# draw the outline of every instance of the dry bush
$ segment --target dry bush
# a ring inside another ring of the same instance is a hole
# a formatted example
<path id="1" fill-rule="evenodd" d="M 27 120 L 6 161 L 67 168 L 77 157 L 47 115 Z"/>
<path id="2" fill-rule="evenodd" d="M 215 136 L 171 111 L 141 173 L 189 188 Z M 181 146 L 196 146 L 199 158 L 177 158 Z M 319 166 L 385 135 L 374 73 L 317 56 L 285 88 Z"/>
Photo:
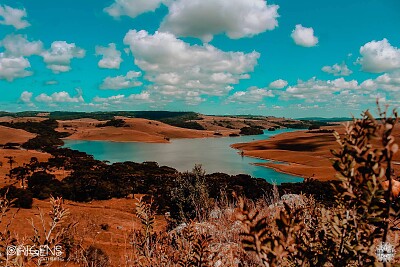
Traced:
<path id="1" fill-rule="evenodd" d="M 183 222 L 188 222 L 192 220 L 203 221 L 207 219 L 207 215 L 213 206 L 213 201 L 210 199 L 207 187 L 205 172 L 201 165 L 195 165 L 192 171 L 178 175 L 176 179 L 176 186 L 171 191 L 171 197 L 173 204 L 171 216 L 172 221 L 171 222 L 173 226 Z"/>
<path id="2" fill-rule="evenodd" d="M 152 199 L 146 201 L 142 198 L 138 198 L 135 213 L 140 222 L 142 228 L 128 232 L 126 251 L 120 250 L 124 257 L 124 267 L 224 267 L 289 266 L 390 266 L 390 263 L 379 263 L 376 256 L 377 245 L 381 242 L 391 242 L 400 253 L 399 240 L 397 232 L 400 221 L 400 200 L 391 194 L 394 181 L 392 168 L 393 156 L 398 150 L 392 132 L 398 120 L 396 111 L 389 115 L 387 110 L 379 110 L 379 120 L 375 119 L 368 111 L 363 114 L 361 119 L 354 119 L 353 123 L 347 125 L 344 136 L 335 133 L 339 147 L 338 151 L 333 151 L 333 165 L 341 182 L 339 186 L 334 187 L 336 194 L 336 205 L 327 208 L 309 196 L 301 195 L 284 195 L 280 199 L 276 185 L 270 194 L 254 202 L 247 199 L 229 197 L 221 193 L 220 199 L 210 199 L 206 185 L 204 171 L 197 165 L 192 172 L 178 177 L 176 188 L 172 188 L 171 196 L 175 205 L 175 218 L 180 224 L 172 230 L 157 232 L 154 228 L 156 209 Z M 94 224 L 88 219 L 83 231 L 78 233 L 75 225 L 66 220 L 69 215 L 68 211 L 63 207 L 62 200 L 50 198 L 52 208 L 48 219 L 40 212 L 41 227 L 37 227 L 32 223 L 34 235 L 27 240 L 15 238 L 8 229 L 9 225 L 0 231 L 0 266 L 28 266 L 27 262 L 39 265 L 35 257 L 6 257 L 6 249 L 8 245 L 29 244 L 37 246 L 45 245 L 54 246 L 60 244 L 66 250 L 65 261 L 71 261 L 85 267 L 101 267 L 112 266 L 110 259 L 104 251 L 94 246 L 84 247 L 84 239 L 92 236 Z M 0 198 L 0 223 L 9 211 L 12 204 L 5 196 Z M 40 266 L 50 266 L 50 262 L 42 262 Z"/>
<path id="3" fill-rule="evenodd" d="M 152 206 L 153 202 L 145 202 L 141 197 L 137 203 L 136 215 L 141 221 L 142 228 L 131 232 L 129 242 L 132 248 L 126 252 L 126 266 L 135 266 L 184 267 L 195 266 L 199 267 L 246 266 L 258 266 L 257 259 L 253 258 L 245 253 L 241 246 L 241 239 L 240 235 L 241 229 L 240 223 L 237 219 L 235 213 L 235 207 L 233 203 L 229 203 L 225 200 L 221 201 L 207 216 L 208 219 L 200 222 L 196 221 L 182 224 L 169 232 L 153 232 L 154 212 Z"/>
<path id="4" fill-rule="evenodd" d="M 9 228 L 14 217 L 13 215 L 11 220 L 0 234 L 0 260 L 1 266 L 13 267 L 32 266 L 50 266 L 55 259 L 68 262 L 65 252 L 68 247 L 67 243 L 71 230 L 75 227 L 75 223 L 65 224 L 65 221 L 69 214 L 68 210 L 64 208 L 61 197 L 56 199 L 52 197 L 50 199 L 51 209 L 47 219 L 40 209 L 39 212 L 40 228 L 35 225 L 32 217 L 31 223 L 34 233 L 32 236 L 23 238 L 17 236 L 13 236 Z M 8 200 L 6 195 L 0 198 L 0 222 L 10 210 L 12 202 Z M 41 251 L 46 248 L 48 249 L 46 256 L 40 255 L 37 253 L 46 253 Z M 17 251 L 23 248 L 30 250 L 26 254 L 23 250 Z M 55 254 L 50 254 L 50 250 Z"/>
<path id="5" fill-rule="evenodd" d="M 110 265 L 110 261 L 108 256 L 104 251 L 99 248 L 95 246 L 88 246 L 90 247 L 86 249 L 83 254 L 84 261 L 84 265 L 88 267 L 109 267 Z"/>
<path id="6" fill-rule="evenodd" d="M 5 228 L 0 230 L 0 264 L 6 266 L 8 265 L 10 260 L 7 254 L 7 247 L 10 246 L 15 246 L 17 241 L 11 234 L 10 230 L 9 229 L 11 223 L 11 219 L 7 224 Z M 7 197 L 7 192 L 2 196 L 0 196 L 0 223 L 3 223 L 2 222 L 9 211 L 12 204 L 12 201 L 8 200 Z"/>
<path id="7" fill-rule="evenodd" d="M 148 267 L 153 266 L 208 266 L 209 254 L 208 245 L 211 238 L 207 235 L 197 233 L 194 228 L 189 227 L 184 229 L 180 232 L 171 233 L 163 232 L 154 232 L 153 228 L 155 217 L 154 209 L 152 201 L 146 202 L 140 197 L 136 209 L 136 216 L 140 219 L 142 228 L 131 232 L 129 239 L 131 246 L 131 250 L 126 253 L 126 266 L 144 266 Z"/>
<path id="8" fill-rule="evenodd" d="M 379 109 L 380 120 L 376 120 L 367 110 L 360 119 L 354 119 L 353 124 L 347 124 L 345 133 L 343 137 L 334 133 L 340 146 L 340 151 L 333 151 L 334 156 L 333 165 L 336 170 L 341 183 L 337 188 L 336 207 L 329 209 L 309 202 L 302 207 L 290 207 L 285 202 L 284 207 L 275 218 L 260 215 L 260 210 L 250 208 L 241 200 L 239 219 L 244 223 L 243 243 L 244 249 L 257 255 L 265 266 L 387 266 L 391 264 L 378 262 L 376 254 L 376 243 L 388 241 L 399 249 L 397 234 L 394 230 L 395 223 L 399 218 L 399 198 L 392 200 L 392 160 L 399 147 L 394 142 L 392 132 L 398 120 L 396 111 L 389 115 L 387 110 L 383 111 Z M 386 190 L 383 185 L 386 180 L 389 185 Z"/>

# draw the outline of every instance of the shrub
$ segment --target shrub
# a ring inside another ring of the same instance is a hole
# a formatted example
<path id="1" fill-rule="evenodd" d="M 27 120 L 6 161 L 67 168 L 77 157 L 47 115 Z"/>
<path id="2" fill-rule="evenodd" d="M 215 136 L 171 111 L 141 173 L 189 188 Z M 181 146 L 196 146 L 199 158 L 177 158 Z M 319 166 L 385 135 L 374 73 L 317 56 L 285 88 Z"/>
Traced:
<path id="1" fill-rule="evenodd" d="M 108 255 L 101 249 L 93 245 L 89 246 L 84 252 L 84 257 L 86 260 L 88 266 L 105 267 L 111 266 L 110 265 L 110 263 Z"/>
<path id="2" fill-rule="evenodd" d="M 256 135 L 263 134 L 263 130 L 261 128 L 257 127 L 244 127 L 240 129 L 240 134 L 243 135 Z"/>
<path id="3" fill-rule="evenodd" d="M 341 183 L 335 187 L 336 193 L 336 206 L 330 209 L 317 205 L 306 205 L 302 207 L 293 208 L 284 203 L 284 208 L 275 217 L 267 216 L 260 216 L 260 210 L 253 210 L 247 206 L 245 201 L 241 200 L 239 218 L 244 225 L 243 242 L 244 249 L 257 255 L 265 266 L 376 266 L 377 258 L 375 251 L 377 243 L 390 241 L 395 245 L 395 240 L 390 240 L 390 233 L 399 222 L 400 215 L 399 211 L 400 199 L 392 200 L 392 158 L 399 148 L 394 142 L 392 132 L 398 120 L 396 111 L 390 117 L 386 112 L 379 109 L 380 121 L 376 121 L 368 111 L 362 114 L 362 119 L 354 119 L 353 124 L 347 124 L 344 136 L 334 133 L 341 148 L 333 153 L 334 157 L 333 164 Z M 388 189 L 383 188 L 383 182 L 388 182 Z"/>
<path id="4" fill-rule="evenodd" d="M 28 209 L 32 208 L 33 198 L 33 196 L 30 190 L 23 189 L 19 188 L 17 188 L 14 186 L 8 186 L 1 189 L 0 190 L 0 195 L 3 195 L 7 193 L 7 198 L 14 201 L 12 203 L 14 207 L 19 208 Z"/>
<path id="5" fill-rule="evenodd" d="M 31 191 L 32 192 L 34 197 L 40 199 L 46 199 L 50 197 L 51 196 L 58 196 L 62 195 L 62 182 L 59 181 L 55 179 L 55 176 L 44 171 L 40 171 L 32 174 L 28 179 L 28 187 Z"/>
<path id="6" fill-rule="evenodd" d="M 122 119 L 113 119 L 111 120 L 110 120 L 105 123 L 96 125 L 96 127 L 125 127 L 127 126 L 125 121 Z"/>
<path id="7" fill-rule="evenodd" d="M 195 219 L 198 221 L 202 221 L 206 218 L 208 213 L 212 206 L 212 203 L 209 197 L 209 192 L 207 186 L 205 173 L 201 166 L 202 165 L 196 165 L 190 174 L 189 172 L 177 176 L 175 185 L 170 192 L 171 196 L 171 217 L 175 222 L 177 224 Z"/>
<path id="8" fill-rule="evenodd" d="M 320 129 L 320 125 L 310 125 L 308 128 L 308 130 L 315 130 Z"/>

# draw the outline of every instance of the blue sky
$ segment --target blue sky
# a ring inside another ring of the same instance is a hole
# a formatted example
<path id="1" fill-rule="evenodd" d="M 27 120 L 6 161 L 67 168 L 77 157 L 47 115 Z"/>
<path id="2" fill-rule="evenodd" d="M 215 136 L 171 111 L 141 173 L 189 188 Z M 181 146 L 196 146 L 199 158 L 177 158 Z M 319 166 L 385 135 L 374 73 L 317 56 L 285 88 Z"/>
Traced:
<path id="1" fill-rule="evenodd" d="M 285 0 L 266 1 L 260 0 L 80 0 L 58 1 L 42 0 L 28 1 L 2 0 L 0 4 L 0 70 L 1 110 L 13 111 L 32 110 L 74 110 L 78 111 L 117 110 L 162 110 L 195 111 L 207 114 L 253 114 L 292 117 L 320 116 L 331 117 L 359 114 L 362 109 L 373 108 L 376 98 L 396 108 L 400 103 L 400 2 L 396 0 L 346 0 L 328 1 L 306 0 L 301 1 Z"/>

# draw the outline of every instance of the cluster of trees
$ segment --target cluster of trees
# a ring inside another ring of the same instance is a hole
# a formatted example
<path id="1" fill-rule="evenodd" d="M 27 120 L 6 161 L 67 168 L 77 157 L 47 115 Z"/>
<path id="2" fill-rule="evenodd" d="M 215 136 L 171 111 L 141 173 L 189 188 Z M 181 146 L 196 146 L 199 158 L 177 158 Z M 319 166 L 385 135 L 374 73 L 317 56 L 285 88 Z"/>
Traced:
<path id="1" fill-rule="evenodd" d="M 114 119 L 114 118 L 104 123 L 98 124 L 97 123 L 96 127 L 115 127 L 120 128 L 118 127 L 123 127 L 127 126 L 126 122 L 122 119 Z"/>
<path id="2" fill-rule="evenodd" d="M 199 115 L 194 112 L 182 112 L 160 111 L 117 111 L 95 112 L 82 112 L 58 111 L 48 112 L 47 118 L 55 120 L 71 120 L 85 118 L 90 118 L 100 120 L 111 120 L 116 116 L 131 117 L 142 118 L 154 120 L 159 120 L 168 118 L 179 117 L 185 117 L 188 119 L 195 119 Z M 27 111 L 14 113 L 2 112 L 0 110 L 0 116 L 25 117 L 35 117 L 42 112 L 32 111 Z M 41 113 L 47 113 L 46 111 Z"/>
<path id="3" fill-rule="evenodd" d="M 7 126 L 23 129 L 39 135 L 22 145 L 27 148 L 41 149 L 53 155 L 47 162 L 40 162 L 34 157 L 29 164 L 10 168 L 10 177 L 21 182 L 23 191 L 18 190 L 17 197 L 21 198 L 22 191 L 30 198 L 46 199 L 52 196 L 61 196 L 66 199 L 77 201 L 105 200 L 112 198 L 121 198 L 133 194 L 145 194 L 152 195 L 156 201 L 160 212 L 168 211 L 177 219 L 181 218 L 179 210 L 189 210 L 193 208 L 187 203 L 178 203 L 183 199 L 176 196 L 177 192 L 181 194 L 186 194 L 182 191 L 177 190 L 182 187 L 182 180 L 186 183 L 193 183 L 194 189 L 199 172 L 180 173 L 175 169 L 165 166 L 160 166 L 154 162 L 135 163 L 131 162 L 123 162 L 111 164 L 94 159 L 91 155 L 71 149 L 58 147 L 64 142 L 59 138 L 65 135 L 56 131 L 57 125 L 56 121 L 50 119 L 40 122 L 32 122 L 7 124 Z M 218 199 L 222 191 L 228 195 L 232 192 L 246 197 L 255 200 L 263 196 L 272 189 L 272 185 L 262 179 L 253 178 L 248 175 L 230 175 L 222 173 L 201 174 L 204 184 L 210 199 Z M 314 194 L 318 194 L 317 198 L 329 202 L 333 197 L 329 184 L 313 181 L 307 181 L 305 186 L 296 186 L 292 184 L 284 184 L 279 187 L 285 192 L 298 193 L 302 192 Z M 52 172 L 57 169 L 68 171 L 69 175 L 60 182 Z M 260 128 L 254 128 L 261 132 Z"/>
<path id="4" fill-rule="evenodd" d="M 67 137 L 70 133 L 63 132 L 59 132 L 55 130 L 58 126 L 58 122 L 52 119 L 48 119 L 40 122 L 30 122 L 32 121 L 25 122 L 0 122 L 0 126 L 1 125 L 12 128 L 21 129 L 38 135 L 36 137 L 29 140 L 21 146 L 26 149 L 39 150 L 45 151 L 51 148 L 54 148 L 63 145 L 61 138 Z"/>
<path id="5" fill-rule="evenodd" d="M 256 127 L 244 127 L 240 129 L 240 134 L 243 135 L 256 135 L 263 134 L 263 130 L 262 127 L 254 126 Z"/>
<path id="6" fill-rule="evenodd" d="M 329 123 L 324 121 L 314 120 L 307 120 L 303 119 L 299 120 L 295 120 L 285 119 L 287 120 L 279 121 L 274 121 L 277 125 L 289 128 L 298 129 L 311 129 L 309 128 L 317 129 L 322 126 L 326 126 L 330 124 Z"/>
<path id="7" fill-rule="evenodd" d="M 14 196 L 26 204 L 20 206 L 30 208 L 32 197 L 45 200 L 51 196 L 60 196 L 66 199 L 83 202 L 94 200 L 102 200 L 126 197 L 131 194 L 147 194 L 152 196 L 157 204 L 159 212 L 170 212 L 173 219 L 178 223 L 184 219 L 190 219 L 194 216 L 192 202 L 187 201 L 189 195 L 196 191 L 189 188 L 198 188 L 198 182 L 200 178 L 209 199 L 219 199 L 222 193 L 229 196 L 233 192 L 253 200 L 259 199 L 274 187 L 263 179 L 252 178 L 248 175 L 230 175 L 222 173 L 205 174 L 198 167 L 192 172 L 181 173 L 174 169 L 166 166 L 160 166 L 154 162 L 135 163 L 131 162 L 125 162 L 110 164 L 97 160 L 85 153 L 65 148 L 49 149 L 54 157 L 47 162 L 39 162 L 33 158 L 30 163 L 11 169 L 12 178 L 22 182 L 24 189 L 18 189 L 13 186 L 11 191 L 15 191 Z M 328 203 L 334 198 L 329 184 L 311 180 L 305 182 L 303 186 L 292 184 L 283 184 L 279 186 L 282 193 L 312 193 L 319 199 Z M 51 171 L 55 169 L 62 169 L 71 171 L 69 175 L 60 182 Z"/>

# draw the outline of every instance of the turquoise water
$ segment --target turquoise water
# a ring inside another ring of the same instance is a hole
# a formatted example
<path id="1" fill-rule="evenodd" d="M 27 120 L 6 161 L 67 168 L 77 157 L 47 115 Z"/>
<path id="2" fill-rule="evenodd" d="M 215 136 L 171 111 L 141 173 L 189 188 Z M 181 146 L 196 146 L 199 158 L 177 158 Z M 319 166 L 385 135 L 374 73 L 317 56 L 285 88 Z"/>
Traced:
<path id="1" fill-rule="evenodd" d="M 263 178 L 270 182 L 274 182 L 278 184 L 285 182 L 301 182 L 303 179 L 299 177 L 281 173 L 269 168 L 254 165 L 254 163 L 260 163 L 268 161 L 255 158 L 246 157 L 242 157 L 238 151 L 230 147 L 231 144 L 267 139 L 280 133 L 294 131 L 290 129 L 281 129 L 273 132 L 265 131 L 263 135 L 232 137 L 200 138 L 201 139 L 175 139 L 168 143 L 147 143 L 125 142 L 95 141 L 65 140 L 65 147 L 85 152 L 92 155 L 99 160 L 107 160 L 112 163 L 117 162 L 131 161 L 136 162 L 153 161 L 158 162 L 160 166 L 163 165 L 169 166 L 181 171 L 191 170 L 195 164 L 201 164 L 207 173 L 221 172 L 231 174 L 248 174 L 254 177 Z"/>

